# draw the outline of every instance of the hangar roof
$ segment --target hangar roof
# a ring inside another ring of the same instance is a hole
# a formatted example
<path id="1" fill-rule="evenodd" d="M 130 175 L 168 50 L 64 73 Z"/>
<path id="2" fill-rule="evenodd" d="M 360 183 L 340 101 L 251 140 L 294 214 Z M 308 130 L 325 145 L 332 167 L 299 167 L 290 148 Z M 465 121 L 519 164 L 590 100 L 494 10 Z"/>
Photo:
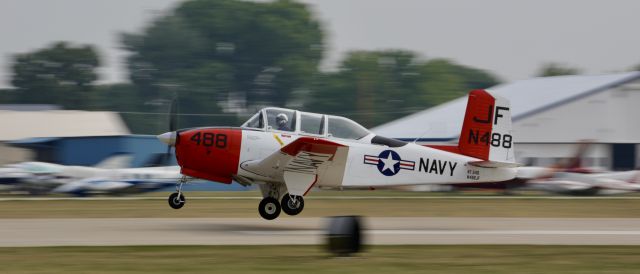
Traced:
<path id="1" fill-rule="evenodd" d="M 117 113 L 102 111 L 50 110 L 52 111 L 20 111 L 0 110 L 0 141 L 6 141 L 38 137 L 60 137 L 83 136 L 100 136 L 125 135 L 130 133 L 124 122 Z"/>
<path id="2" fill-rule="evenodd" d="M 589 75 L 542 77 L 502 84 L 487 89 L 512 101 L 511 102 L 512 118 L 514 122 L 529 116 L 608 89 L 640 78 L 640 72 L 623 73 L 604 75 Z M 417 138 L 421 141 L 447 141 L 458 138 L 462 126 L 467 100 L 466 96 L 448 102 L 384 124 L 371 129 L 374 133 L 388 137 L 412 141 Z"/>

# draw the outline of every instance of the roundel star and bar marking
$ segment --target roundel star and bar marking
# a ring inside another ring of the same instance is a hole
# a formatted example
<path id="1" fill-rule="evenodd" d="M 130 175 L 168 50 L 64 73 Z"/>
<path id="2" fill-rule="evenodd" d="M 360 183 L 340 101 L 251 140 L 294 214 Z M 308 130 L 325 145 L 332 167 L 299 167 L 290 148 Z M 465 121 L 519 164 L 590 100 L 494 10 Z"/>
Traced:
<path id="1" fill-rule="evenodd" d="M 402 160 L 400 156 L 397 152 L 390 150 L 386 150 L 381 152 L 378 156 L 370 155 L 364 155 L 364 164 L 372 165 L 376 165 L 380 173 L 386 176 L 391 176 L 395 175 L 402 169 L 411 170 L 415 170 L 415 162 L 413 161 Z"/>

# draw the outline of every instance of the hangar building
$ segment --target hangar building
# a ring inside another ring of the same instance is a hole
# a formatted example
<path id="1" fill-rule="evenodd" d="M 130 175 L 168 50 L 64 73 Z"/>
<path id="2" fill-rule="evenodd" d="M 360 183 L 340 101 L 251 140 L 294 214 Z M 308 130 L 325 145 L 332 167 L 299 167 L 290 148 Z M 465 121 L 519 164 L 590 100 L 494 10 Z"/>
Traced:
<path id="1" fill-rule="evenodd" d="M 128 154 L 131 158 L 130 167 L 138 167 L 160 165 L 172 165 L 176 164 L 175 157 L 169 157 L 167 162 L 165 156 L 167 150 L 167 146 L 157 140 L 156 136 L 150 135 L 114 135 L 112 136 L 89 136 L 67 137 L 49 137 L 31 138 L 8 142 L 11 147 L 28 149 L 32 152 L 33 156 L 30 160 L 42 161 L 67 165 L 73 165 L 92 166 L 97 164 L 111 156 Z"/>
<path id="2" fill-rule="evenodd" d="M 120 154 L 129 154 L 132 158 L 131 167 L 144 166 L 150 164 L 158 164 L 167 149 L 166 145 L 158 141 L 155 136 L 145 135 L 132 135 L 118 113 L 104 111 L 92 111 L 60 110 L 58 106 L 48 105 L 0 105 L 0 128 L 4 129 L 0 134 L 0 165 L 5 164 L 32 160 L 70 165 L 94 165 L 108 157 Z"/>
<path id="3" fill-rule="evenodd" d="M 618 73 L 620 74 L 542 77 L 494 86 L 489 90 L 509 99 L 511 103 L 516 158 L 519 162 L 529 165 L 546 166 L 573 158 L 582 140 L 591 143 L 581 159 L 584 166 L 620 170 L 634 169 L 640 165 L 640 127 L 636 119 L 640 116 L 640 72 Z M 466 107 L 467 98 L 463 97 L 373 128 L 372 131 L 383 136 L 422 143 L 446 143 L 457 142 L 460 132 Z"/>
<path id="4" fill-rule="evenodd" d="M 125 124 L 117 113 L 101 111 L 89 111 L 59 110 L 59 107 L 50 105 L 0 105 L 0 128 L 4 129 L 0 131 L 0 164 L 4 164 L 32 160 L 59 162 L 66 162 L 51 153 L 61 151 L 45 145 L 43 138 L 52 138 L 85 136 L 117 136 L 126 135 L 130 133 Z M 101 155 L 100 151 L 108 149 L 107 147 L 97 147 L 90 151 L 80 151 L 87 157 L 97 156 Z M 17 147 L 9 142 L 24 142 L 23 145 L 31 141 L 39 141 L 40 146 L 25 146 Z"/>

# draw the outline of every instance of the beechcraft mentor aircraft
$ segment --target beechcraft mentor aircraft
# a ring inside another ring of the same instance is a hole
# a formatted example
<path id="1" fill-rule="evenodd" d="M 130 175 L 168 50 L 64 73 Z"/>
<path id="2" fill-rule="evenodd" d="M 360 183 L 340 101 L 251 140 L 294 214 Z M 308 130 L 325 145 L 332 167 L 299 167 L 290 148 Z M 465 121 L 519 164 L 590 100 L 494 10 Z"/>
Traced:
<path id="1" fill-rule="evenodd" d="M 475 90 L 470 92 L 459 144 L 448 146 L 423 146 L 378 136 L 351 120 L 343 117 L 311 113 L 281 108 L 263 108 L 239 128 L 221 127 L 206 127 L 171 131 L 158 136 L 161 141 L 175 147 L 176 158 L 184 175 L 177 185 L 177 192 L 168 197 L 171 208 L 179 209 L 186 203 L 181 186 L 192 177 L 230 184 L 234 180 L 244 185 L 258 184 L 264 198 L 259 204 L 258 211 L 263 218 L 270 220 L 277 218 L 282 210 L 289 215 L 298 215 L 304 208 L 304 197 L 313 186 L 332 188 L 357 188 L 388 187 L 427 184 L 480 183 L 511 180 L 516 176 L 513 140 L 511 133 L 511 118 L 509 101 L 484 90 Z M 174 113 L 170 128 L 174 127 Z"/>

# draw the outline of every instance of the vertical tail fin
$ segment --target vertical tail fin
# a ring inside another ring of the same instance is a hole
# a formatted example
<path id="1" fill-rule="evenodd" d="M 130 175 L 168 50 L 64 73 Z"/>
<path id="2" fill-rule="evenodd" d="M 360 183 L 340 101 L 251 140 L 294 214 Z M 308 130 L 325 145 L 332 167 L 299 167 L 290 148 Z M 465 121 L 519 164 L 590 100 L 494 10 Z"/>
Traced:
<path id="1" fill-rule="evenodd" d="M 461 153 L 465 155 L 480 159 L 479 165 L 488 166 L 515 166 L 514 146 L 512 134 L 510 102 L 505 98 L 490 93 L 484 90 L 474 90 L 469 93 L 467 106 L 463 125 L 458 145 Z"/>
<path id="2" fill-rule="evenodd" d="M 568 162 L 563 165 L 556 166 L 559 168 L 562 168 L 568 170 L 580 170 L 583 168 L 582 164 L 582 159 L 584 156 L 589 147 L 593 142 L 592 140 L 580 140 L 579 143 L 578 147 L 575 152 L 573 157 Z"/>

